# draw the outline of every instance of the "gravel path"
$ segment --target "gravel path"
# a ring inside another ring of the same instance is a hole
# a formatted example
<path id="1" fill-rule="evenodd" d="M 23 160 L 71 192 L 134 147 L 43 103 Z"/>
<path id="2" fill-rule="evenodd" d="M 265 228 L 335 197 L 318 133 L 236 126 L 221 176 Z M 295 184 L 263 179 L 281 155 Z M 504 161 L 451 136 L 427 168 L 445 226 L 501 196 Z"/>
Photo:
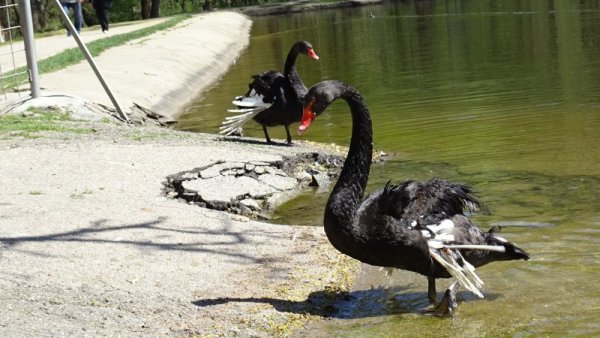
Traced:
<path id="1" fill-rule="evenodd" d="M 85 133 L 44 133 L 33 139 L 0 134 L 0 301 L 0 337 L 45 336 L 287 336 L 307 320 L 321 318 L 327 291 L 345 287 L 354 265 L 337 254 L 327 241 L 321 229 L 264 223 L 219 211 L 209 210 L 166 197 L 162 186 L 167 176 L 220 161 L 277 161 L 295 154 L 318 151 L 315 145 L 299 142 L 291 147 L 266 146 L 259 142 L 231 142 L 214 135 L 195 134 L 154 127 L 133 127 L 110 122 L 63 122 L 72 127 L 88 129 Z M 172 100 L 207 87 L 226 70 L 227 63 L 244 47 L 249 21 L 242 15 L 231 12 L 217 12 L 187 20 L 176 28 L 106 52 L 98 58 L 116 86 L 116 93 L 127 102 L 138 102 L 156 110 L 177 112 L 184 100 Z M 92 81 L 76 65 L 42 78 L 48 88 L 95 102 L 103 98 L 91 96 L 86 88 Z M 144 59 L 149 47 L 161 49 L 163 57 Z M 142 68 L 121 66 L 129 59 L 145 61 Z M 211 40 L 197 47 L 197 34 Z M 234 40 L 217 41 L 224 30 Z M 177 48 L 184 48 L 187 55 L 181 55 Z M 122 65 L 109 71 L 108 65 Z M 231 18 L 238 18 L 242 28 Z"/>
<path id="2" fill-rule="evenodd" d="M 311 291 L 317 294 L 328 288 L 336 288 L 347 275 L 334 271 L 345 264 L 327 242 L 321 228 L 297 227 L 259 222 L 243 217 L 187 204 L 165 196 L 162 190 L 165 179 L 170 174 L 220 161 L 273 161 L 298 153 L 315 151 L 309 144 L 284 147 L 223 141 L 216 136 L 181 132 L 148 127 L 138 128 L 95 122 L 76 122 L 96 131 L 85 135 L 64 133 L 33 139 L 10 138 L 0 141 L 0 300 L 0 337 L 36 336 L 216 336 L 227 335 L 258 336 L 287 335 L 293 327 L 308 319 L 306 313 L 318 314 L 318 301 L 309 299 Z"/>

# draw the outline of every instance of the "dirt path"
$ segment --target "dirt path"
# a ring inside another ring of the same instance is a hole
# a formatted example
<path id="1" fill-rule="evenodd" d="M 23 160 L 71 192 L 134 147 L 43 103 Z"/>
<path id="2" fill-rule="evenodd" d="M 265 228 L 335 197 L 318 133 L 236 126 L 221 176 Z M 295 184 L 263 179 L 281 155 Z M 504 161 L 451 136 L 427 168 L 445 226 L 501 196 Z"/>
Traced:
<path id="1" fill-rule="evenodd" d="M 65 122 L 67 128 L 84 129 L 82 133 L 69 132 L 36 134 L 41 137 L 32 140 L 0 133 L 0 304 L 0 337 L 42 336 L 262 336 L 287 335 L 306 320 L 319 317 L 325 290 L 336 290 L 348 276 L 350 264 L 339 256 L 327 242 L 321 229 L 264 223 L 183 203 L 165 196 L 162 185 L 168 175 L 222 161 L 278 161 L 284 156 L 316 150 L 313 146 L 299 142 L 292 147 L 265 146 L 260 142 L 230 142 L 213 135 L 187 133 L 153 127 L 136 127 L 96 121 L 92 122 Z M 249 21 L 245 16 L 231 12 L 218 12 L 192 18 L 173 29 L 104 53 L 97 59 L 122 102 L 137 102 L 157 110 L 173 112 L 223 71 L 244 47 Z M 104 96 L 80 64 L 41 78 L 47 89 L 101 101 Z M 222 34 L 236 37 L 225 41 Z"/>
<path id="2" fill-rule="evenodd" d="M 248 44 L 251 22 L 248 17 L 233 11 L 221 11 L 212 13 L 196 15 L 179 23 L 174 27 L 105 51 L 93 59 L 122 109 L 129 113 L 135 103 L 160 114 L 173 117 L 182 112 L 185 106 L 222 76 Z M 111 107 L 112 103 L 87 61 L 83 61 L 55 72 L 40 75 L 40 84 L 43 96 L 67 95 L 79 98 L 86 102 L 98 103 Z M 75 42 L 66 37 L 47 37 L 35 42 L 39 45 L 46 45 L 48 40 L 61 39 L 60 47 L 71 48 Z M 110 34 L 115 35 L 132 30 L 127 26 L 111 27 Z M 23 100 L 12 96 L 7 101 L 11 102 Z M 92 38 L 84 31 L 84 41 Z M 27 102 L 27 104 L 40 105 L 35 103 Z M 0 112 L 3 106 L 0 101 Z"/>
<path id="3" fill-rule="evenodd" d="M 127 33 L 136 30 L 142 29 L 165 21 L 169 18 L 159 18 L 147 20 L 139 21 L 123 24 L 119 24 L 111 26 L 110 35 L 101 32 L 99 26 L 84 28 L 80 36 L 83 42 L 87 43 L 113 35 Z M 74 39 L 63 34 L 36 39 L 35 43 L 37 60 L 41 60 L 57 54 L 69 48 L 76 48 L 77 44 Z M 27 64 L 22 41 L 15 41 L 12 45 L 8 43 L 0 46 L 0 64 L 5 72 L 9 69 L 21 67 Z M 14 58 L 10 51 L 21 51 L 15 53 Z"/>
<path id="4" fill-rule="evenodd" d="M 73 126 L 95 129 L 88 134 L 63 133 L 38 139 L 10 139 L 0 141 L 0 300 L 0 336 L 216 336 L 236 334 L 243 336 L 285 334 L 308 317 L 302 313 L 315 313 L 318 302 L 307 300 L 311 292 L 321 293 L 327 287 L 336 287 L 343 275 L 332 272 L 339 258 L 327 242 L 321 229 L 270 224 L 179 202 L 162 194 L 163 183 L 167 175 L 220 161 L 280 161 L 282 156 L 315 150 L 308 146 L 281 147 L 221 141 L 215 136 L 180 132 L 155 128 L 134 128 L 97 122 L 92 123 L 76 122 Z"/>

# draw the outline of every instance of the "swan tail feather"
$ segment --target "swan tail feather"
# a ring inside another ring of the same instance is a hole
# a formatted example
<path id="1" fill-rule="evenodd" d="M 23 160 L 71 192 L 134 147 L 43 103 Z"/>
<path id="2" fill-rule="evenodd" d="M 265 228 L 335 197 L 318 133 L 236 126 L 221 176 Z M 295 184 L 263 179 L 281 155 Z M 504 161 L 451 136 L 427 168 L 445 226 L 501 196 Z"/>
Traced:
<path id="1" fill-rule="evenodd" d="M 241 114 L 226 117 L 219 129 L 220 129 L 219 133 L 226 136 L 231 134 L 234 132 L 249 120 L 268 108 L 269 107 L 253 107 L 255 108 L 237 109 L 227 110 L 230 112 L 237 113 Z"/>
<path id="2" fill-rule="evenodd" d="M 239 96 L 235 97 L 232 103 L 240 108 L 244 107 L 247 108 L 255 108 L 262 107 L 269 108 L 273 103 L 266 102 L 264 95 L 259 94 L 253 89 L 245 96 Z"/>
<path id="3" fill-rule="evenodd" d="M 475 273 L 475 268 L 463 258 L 458 250 L 453 250 L 446 247 L 440 248 L 430 248 L 430 255 L 456 279 L 466 290 L 470 291 L 479 297 L 484 298 L 481 289 L 483 282 Z"/>

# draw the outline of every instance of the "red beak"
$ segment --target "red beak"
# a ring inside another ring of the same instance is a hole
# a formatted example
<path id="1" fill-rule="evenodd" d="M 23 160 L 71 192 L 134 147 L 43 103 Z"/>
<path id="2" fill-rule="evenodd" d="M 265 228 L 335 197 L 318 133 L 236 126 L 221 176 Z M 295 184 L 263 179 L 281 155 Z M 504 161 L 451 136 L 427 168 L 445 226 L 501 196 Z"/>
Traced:
<path id="1" fill-rule="evenodd" d="M 316 115 L 313 111 L 313 107 L 314 101 L 310 101 L 306 106 L 303 111 L 303 115 L 300 126 L 299 126 L 297 131 L 299 135 L 300 135 L 306 131 L 310 126 L 312 122 L 316 117 Z"/>
<path id="2" fill-rule="evenodd" d="M 315 60 L 319 60 L 319 56 L 317 55 L 316 54 L 313 49 L 309 48 L 308 51 L 308 56 Z"/>

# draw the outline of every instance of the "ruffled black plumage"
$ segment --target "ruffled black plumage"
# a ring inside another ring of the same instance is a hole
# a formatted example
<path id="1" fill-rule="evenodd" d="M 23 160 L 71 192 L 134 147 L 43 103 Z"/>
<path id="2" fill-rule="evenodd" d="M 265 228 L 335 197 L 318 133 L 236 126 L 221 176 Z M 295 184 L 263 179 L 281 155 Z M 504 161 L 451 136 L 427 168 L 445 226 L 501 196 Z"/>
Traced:
<path id="1" fill-rule="evenodd" d="M 307 90 L 298 73 L 295 65 L 298 54 L 304 54 L 314 59 L 319 60 L 311 44 L 306 41 L 299 41 L 292 46 L 286 59 L 283 74 L 277 71 L 267 71 L 252 76 L 252 80 L 249 85 L 249 89 L 244 96 L 237 96 L 233 102 L 239 109 L 228 110 L 239 115 L 228 116 L 222 124 L 220 134 L 230 135 L 239 131 L 244 123 L 251 119 L 261 124 L 267 143 L 272 143 L 266 128 L 280 125 L 284 126 L 287 136 L 287 143 L 291 144 L 292 140 L 288 125 L 301 121 L 304 98 Z"/>
<path id="2" fill-rule="evenodd" d="M 384 188 L 374 192 L 362 199 L 368 178 L 372 155 L 372 133 L 370 115 L 362 96 L 353 87 L 338 81 L 324 81 L 312 87 L 306 95 L 304 112 L 299 132 L 305 132 L 315 118 L 325 110 L 335 99 L 343 98 L 350 108 L 353 124 L 349 151 L 340 176 L 330 195 L 325 211 L 324 220 L 325 232 L 332 245 L 342 252 L 365 263 L 386 268 L 399 268 L 419 273 L 428 277 L 429 281 L 428 297 L 435 303 L 435 279 L 455 276 L 462 286 L 482 297 L 480 290 L 483 283 L 475 273 L 474 268 L 497 260 L 529 259 L 526 252 L 492 232 L 483 232 L 467 217 L 467 213 L 481 209 L 486 210 L 477 199 L 469 186 L 435 178 L 424 182 L 409 180 L 396 184 L 388 182 Z"/>

